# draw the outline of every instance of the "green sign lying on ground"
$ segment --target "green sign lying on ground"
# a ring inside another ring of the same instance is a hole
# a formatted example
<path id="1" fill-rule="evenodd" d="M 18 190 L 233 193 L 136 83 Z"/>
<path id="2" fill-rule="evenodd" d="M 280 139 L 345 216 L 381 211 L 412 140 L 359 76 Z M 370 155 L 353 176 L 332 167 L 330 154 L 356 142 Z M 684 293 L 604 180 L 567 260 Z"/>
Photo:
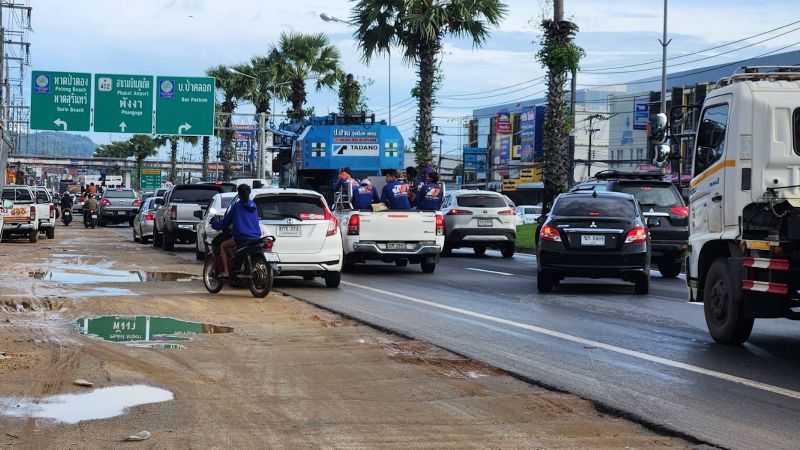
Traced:
<path id="1" fill-rule="evenodd" d="M 140 175 L 140 189 L 157 189 L 161 187 L 161 169 L 142 169 Z"/>
<path id="2" fill-rule="evenodd" d="M 73 131 L 89 131 L 91 115 L 91 74 L 87 73 L 40 71 L 32 71 L 30 128 L 38 130 Z"/>
<path id="3" fill-rule="evenodd" d="M 182 135 L 205 136 L 213 135 L 214 127 L 214 101 L 215 92 L 214 79 L 209 77 L 188 77 L 158 76 L 156 82 L 156 134 L 165 135 Z"/>
<path id="4" fill-rule="evenodd" d="M 130 75 L 96 74 L 94 85 L 94 132 L 136 133 L 151 134 L 153 130 L 153 76 Z"/>

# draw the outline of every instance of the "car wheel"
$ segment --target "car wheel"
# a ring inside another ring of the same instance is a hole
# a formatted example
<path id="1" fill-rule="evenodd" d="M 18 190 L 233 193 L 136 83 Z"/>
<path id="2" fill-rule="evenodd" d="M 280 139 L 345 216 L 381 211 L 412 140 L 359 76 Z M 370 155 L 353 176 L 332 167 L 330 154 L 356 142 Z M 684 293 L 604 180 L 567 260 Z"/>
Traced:
<path id="1" fill-rule="evenodd" d="M 156 248 L 160 248 L 162 245 L 163 237 L 161 233 L 159 233 L 158 229 L 154 227 L 153 234 L 153 247 Z"/>
<path id="2" fill-rule="evenodd" d="M 34 243 L 38 242 L 38 231 L 36 230 L 31 230 L 29 234 L 29 241 L 30 243 Z"/>
<path id="3" fill-rule="evenodd" d="M 422 262 L 421 264 L 422 272 L 425 273 L 429 274 L 434 273 L 434 272 L 436 268 L 436 263 L 434 263 Z"/>
<path id="4" fill-rule="evenodd" d="M 649 292 L 650 282 L 650 278 L 649 274 L 643 273 L 638 275 L 634 282 L 635 284 L 635 294 L 640 295 L 647 295 Z"/>
<path id="5" fill-rule="evenodd" d="M 143 244 L 147 244 L 149 242 L 149 238 L 145 236 L 141 236 L 140 239 L 140 243 Z"/>
<path id="6" fill-rule="evenodd" d="M 732 271 L 725 258 L 717 258 L 712 264 L 705 281 L 704 290 L 704 309 L 707 326 L 710 334 L 717 343 L 729 345 L 738 345 L 746 342 L 752 331 L 754 319 L 745 316 L 743 304 L 740 276 Z"/>
<path id="7" fill-rule="evenodd" d="M 475 246 L 473 250 L 476 256 L 484 256 L 486 252 L 487 249 L 486 246 Z"/>
<path id="8" fill-rule="evenodd" d="M 515 252 L 515 246 L 514 244 L 511 244 L 507 245 L 501 249 L 501 253 L 504 258 L 510 258 L 514 256 Z"/>
<path id="9" fill-rule="evenodd" d="M 201 261 L 205 259 L 205 253 L 200 250 L 199 247 L 199 242 L 196 242 L 196 260 Z"/>
<path id="10" fill-rule="evenodd" d="M 441 252 L 441 256 L 443 256 L 448 257 L 452 255 L 452 246 L 448 245 L 449 244 L 444 244 L 444 245 Z"/>
<path id="11" fill-rule="evenodd" d="M 129 227 L 133 227 L 133 219 L 129 219 L 128 223 L 129 225 Z"/>
<path id="12" fill-rule="evenodd" d="M 661 275 L 666 278 L 672 278 L 676 277 L 680 274 L 682 267 L 682 261 L 663 261 L 658 263 L 658 268 Z"/>
<path id="13" fill-rule="evenodd" d="M 552 274 L 544 271 L 539 271 L 537 274 L 537 290 L 541 293 L 547 293 L 551 292 L 554 286 L 556 277 Z"/>
<path id="14" fill-rule="evenodd" d="M 55 235 L 55 226 L 51 227 L 46 230 L 46 235 L 48 239 L 54 239 Z"/>
<path id="15" fill-rule="evenodd" d="M 172 234 L 167 231 L 165 231 L 162 235 L 162 248 L 166 251 L 173 251 L 174 249 L 175 242 L 175 238 Z"/>
<path id="16" fill-rule="evenodd" d="M 325 276 L 325 281 L 326 287 L 331 288 L 338 288 L 340 284 L 341 280 L 341 272 L 328 272 Z"/>
<path id="17" fill-rule="evenodd" d="M 132 231 L 133 239 L 134 242 L 139 242 L 140 240 L 137 235 L 136 232 L 135 227 Z"/>
<path id="18" fill-rule="evenodd" d="M 400 259 L 395 261 L 395 265 L 398 267 L 404 267 L 408 266 L 409 262 L 407 259 Z"/>

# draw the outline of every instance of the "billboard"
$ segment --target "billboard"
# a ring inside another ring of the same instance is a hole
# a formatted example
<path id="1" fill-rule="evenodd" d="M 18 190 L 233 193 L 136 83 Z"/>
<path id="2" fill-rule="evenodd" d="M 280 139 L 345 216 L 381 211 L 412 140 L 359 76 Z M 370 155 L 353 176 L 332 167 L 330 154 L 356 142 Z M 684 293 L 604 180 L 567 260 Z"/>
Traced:
<path id="1" fill-rule="evenodd" d="M 233 144 L 235 152 L 235 162 L 252 163 L 255 159 L 255 146 L 256 128 L 251 125 L 237 125 L 233 141 Z"/>
<path id="2" fill-rule="evenodd" d="M 506 136 L 504 137 L 498 137 L 496 149 L 498 150 L 495 160 L 496 166 L 499 168 L 498 173 L 502 176 L 508 176 L 509 171 L 508 170 L 509 163 L 511 156 L 511 136 Z"/>
<path id="3" fill-rule="evenodd" d="M 519 151 L 520 161 L 523 164 L 531 164 L 535 162 L 534 156 L 536 119 L 536 108 L 533 106 L 529 106 L 524 108 L 521 114 L 520 121 L 520 147 Z"/>
<path id="4" fill-rule="evenodd" d="M 465 147 L 462 151 L 464 172 L 466 180 L 479 182 L 487 180 L 487 148 L 471 147 Z"/>
<path id="5" fill-rule="evenodd" d="M 508 134 L 512 133 L 512 125 L 511 114 L 506 111 L 501 111 L 496 114 L 496 118 L 495 122 L 496 126 L 496 134 Z"/>
<path id="6" fill-rule="evenodd" d="M 649 98 L 645 97 L 640 97 L 635 99 L 634 104 L 634 117 L 633 130 L 646 130 L 649 120 Z"/>

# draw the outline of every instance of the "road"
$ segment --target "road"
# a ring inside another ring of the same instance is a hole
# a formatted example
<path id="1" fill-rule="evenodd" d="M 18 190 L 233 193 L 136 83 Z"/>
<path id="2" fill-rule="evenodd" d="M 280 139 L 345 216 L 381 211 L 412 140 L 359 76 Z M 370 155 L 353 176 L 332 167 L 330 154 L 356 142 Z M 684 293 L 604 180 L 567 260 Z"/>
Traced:
<path id="1" fill-rule="evenodd" d="M 536 258 L 520 254 L 509 261 L 492 252 L 481 258 L 464 251 L 442 259 L 434 275 L 421 274 L 418 265 L 401 268 L 383 264 L 360 266 L 356 273 L 345 275 L 340 290 L 325 289 L 322 283 L 288 279 L 278 282 L 276 289 L 320 306 L 417 339 L 423 340 L 510 372 L 531 381 L 573 393 L 657 427 L 662 427 L 706 443 L 733 448 L 797 448 L 796 430 L 800 420 L 800 325 L 786 320 L 758 320 L 750 342 L 738 348 L 714 345 L 705 328 L 702 305 L 686 303 L 686 288 L 682 279 L 662 279 L 654 272 L 650 296 L 635 296 L 631 284 L 590 280 L 559 286 L 551 294 L 538 294 L 535 287 Z"/>

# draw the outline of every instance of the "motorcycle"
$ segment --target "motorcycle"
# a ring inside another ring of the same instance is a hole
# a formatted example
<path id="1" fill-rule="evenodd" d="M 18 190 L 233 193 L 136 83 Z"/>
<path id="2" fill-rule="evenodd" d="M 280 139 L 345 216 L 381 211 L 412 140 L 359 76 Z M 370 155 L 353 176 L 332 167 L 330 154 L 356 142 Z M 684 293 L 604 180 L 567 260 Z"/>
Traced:
<path id="1" fill-rule="evenodd" d="M 252 295 L 257 298 L 262 298 L 267 296 L 271 290 L 276 269 L 275 263 L 278 262 L 278 255 L 271 251 L 275 240 L 274 236 L 265 236 L 242 246 L 237 247 L 228 265 L 230 272 L 228 281 L 231 287 L 247 285 Z M 216 245 L 211 245 L 205 260 L 203 272 L 203 279 L 206 289 L 211 293 L 217 293 L 221 291 L 226 278 L 220 276 L 223 269 L 223 254 L 217 254 Z M 210 210 L 211 215 L 216 215 L 214 211 Z"/>
<path id="2" fill-rule="evenodd" d="M 63 209 L 62 207 L 61 219 L 65 226 L 69 226 L 69 225 L 72 220 L 72 214 L 71 207 L 64 207 Z"/>
<path id="3" fill-rule="evenodd" d="M 84 212 L 84 224 L 85 228 L 90 228 L 94 229 L 97 225 L 97 221 L 98 217 L 96 208 L 91 210 Z"/>

